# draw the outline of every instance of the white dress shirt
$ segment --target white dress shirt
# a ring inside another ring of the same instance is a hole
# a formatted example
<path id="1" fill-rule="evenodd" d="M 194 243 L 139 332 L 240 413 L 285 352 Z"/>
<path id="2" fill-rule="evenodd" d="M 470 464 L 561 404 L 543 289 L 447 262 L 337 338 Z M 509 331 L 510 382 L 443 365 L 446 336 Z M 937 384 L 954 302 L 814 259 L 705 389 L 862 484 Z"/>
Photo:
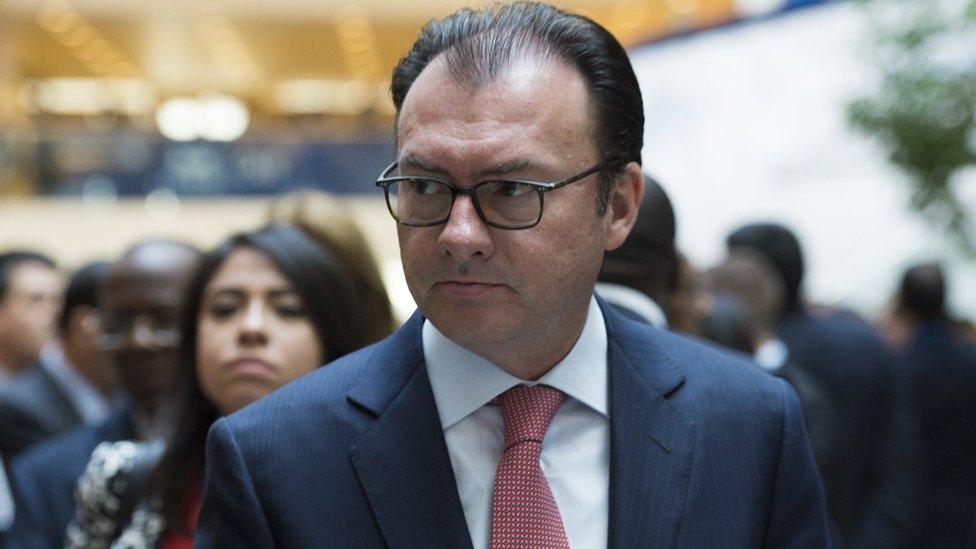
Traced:
<path id="1" fill-rule="evenodd" d="M 560 512 L 570 546 L 575 549 L 606 548 L 608 539 L 609 492 L 609 430 L 607 368 L 607 335 L 603 317 L 596 300 L 591 298 L 585 325 L 575 345 L 566 357 L 536 382 L 527 382 L 516 377 L 451 341 L 428 321 L 423 326 L 423 346 L 428 373 L 451 461 L 463 510 L 474 549 L 489 547 L 494 476 L 504 448 L 503 418 L 499 407 L 489 404 L 492 399 L 515 385 L 541 383 L 558 389 L 568 396 L 556 414 L 544 438 L 540 463 Z"/>
<path id="2" fill-rule="evenodd" d="M 0 533 L 9 529 L 13 522 L 14 516 L 14 503 L 6 476 L 4 463 L 1 455 L 0 458 Z"/>
<path id="3" fill-rule="evenodd" d="M 789 352 L 785 344 L 780 339 L 769 339 L 761 344 L 755 352 L 754 358 L 758 364 L 768 371 L 773 372 L 780 369 L 787 361 L 789 356 Z"/>

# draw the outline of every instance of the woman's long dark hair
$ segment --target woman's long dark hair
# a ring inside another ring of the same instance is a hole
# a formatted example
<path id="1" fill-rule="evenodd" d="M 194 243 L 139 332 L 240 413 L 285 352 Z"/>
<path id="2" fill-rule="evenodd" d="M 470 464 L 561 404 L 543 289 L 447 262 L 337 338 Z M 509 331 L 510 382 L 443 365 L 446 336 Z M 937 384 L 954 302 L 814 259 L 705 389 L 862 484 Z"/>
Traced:
<path id="1" fill-rule="evenodd" d="M 219 416 L 218 409 L 202 394 L 197 375 L 196 352 L 198 341 L 198 319 L 206 287 L 215 274 L 232 253 L 241 248 L 255 249 L 269 257 L 281 271 L 301 298 L 322 348 L 325 364 L 366 344 L 355 294 L 342 268 L 330 253 L 294 227 L 283 225 L 269 225 L 258 230 L 233 236 L 205 256 L 186 291 L 182 313 L 180 352 L 182 382 L 177 401 L 176 423 L 165 452 L 150 476 L 145 493 L 161 496 L 168 530 L 185 529 L 185 490 L 192 474 L 202 473 L 206 437 L 210 426 Z"/>

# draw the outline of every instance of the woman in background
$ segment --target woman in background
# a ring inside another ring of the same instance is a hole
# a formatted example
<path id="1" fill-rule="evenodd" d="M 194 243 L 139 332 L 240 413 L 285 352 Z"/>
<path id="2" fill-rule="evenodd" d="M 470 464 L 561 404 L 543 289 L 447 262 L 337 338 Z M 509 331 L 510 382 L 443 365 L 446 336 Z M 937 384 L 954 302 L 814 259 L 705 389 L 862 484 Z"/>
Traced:
<path id="1" fill-rule="evenodd" d="M 295 225 L 326 248 L 332 251 L 345 268 L 357 292 L 362 312 L 363 325 L 368 343 L 378 341 L 391 333 L 398 325 L 394 317 L 390 301 L 378 267 L 370 247 L 349 211 L 349 207 L 326 192 L 306 190 L 287 194 L 273 201 L 269 209 L 269 221 Z"/>
<path id="2" fill-rule="evenodd" d="M 76 491 L 76 518 L 67 531 L 68 547 L 151 547 L 190 548 L 200 503 L 205 442 L 209 427 L 218 417 L 230 414 L 292 380 L 365 344 L 355 292 L 335 258 L 296 228 L 274 224 L 260 230 L 231 237 L 205 257 L 187 292 L 181 330 L 182 391 L 176 433 L 165 445 L 128 442 L 106 443 L 96 449 Z"/>

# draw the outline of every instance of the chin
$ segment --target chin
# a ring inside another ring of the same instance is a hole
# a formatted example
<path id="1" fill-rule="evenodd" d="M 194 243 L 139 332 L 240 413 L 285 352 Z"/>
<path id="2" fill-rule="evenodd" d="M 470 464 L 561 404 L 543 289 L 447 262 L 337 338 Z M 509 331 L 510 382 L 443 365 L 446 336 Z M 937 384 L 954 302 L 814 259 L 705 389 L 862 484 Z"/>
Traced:
<path id="1" fill-rule="evenodd" d="M 439 308 L 426 315 L 442 333 L 455 342 L 471 349 L 503 343 L 514 338 L 518 331 L 518 323 L 496 307 L 481 307 L 461 307 Z"/>

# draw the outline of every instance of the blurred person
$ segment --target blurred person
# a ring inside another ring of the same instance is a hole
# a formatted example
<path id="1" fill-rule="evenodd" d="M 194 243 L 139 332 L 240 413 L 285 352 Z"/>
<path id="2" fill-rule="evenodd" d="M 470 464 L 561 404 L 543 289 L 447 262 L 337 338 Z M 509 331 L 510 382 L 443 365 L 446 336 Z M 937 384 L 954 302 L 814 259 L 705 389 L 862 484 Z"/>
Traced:
<path id="1" fill-rule="evenodd" d="M 895 301 L 897 315 L 903 319 L 908 333 L 903 351 L 914 380 L 921 422 L 922 437 L 927 453 L 925 512 L 914 547 L 965 548 L 976 539 L 973 527 L 973 518 L 976 513 L 976 393 L 976 347 L 961 336 L 947 313 L 947 287 L 941 266 L 933 262 L 911 266 L 904 273 Z"/>
<path id="2" fill-rule="evenodd" d="M 337 198 L 327 193 L 318 191 L 301 191 L 287 194 L 273 201 L 269 209 L 270 221 L 296 225 L 338 259 L 345 269 L 357 292 L 363 319 L 362 326 L 368 344 L 378 341 L 390 334 L 397 326 L 387 292 L 374 256 L 367 241 L 349 211 Z"/>
<path id="3" fill-rule="evenodd" d="M 657 181 L 648 175 L 643 174 L 645 192 L 634 227 L 622 246 L 618 249 L 606 252 L 596 286 L 596 293 L 626 314 L 660 328 L 668 328 L 665 310 L 670 308 L 673 295 L 678 289 L 679 270 L 678 257 L 675 248 L 675 215 L 667 194 Z"/>
<path id="4" fill-rule="evenodd" d="M 365 342 L 356 295 L 339 262 L 295 227 L 272 225 L 256 231 L 233 236 L 206 255 L 188 287 L 180 338 L 181 394 L 177 429 L 169 439 L 160 459 L 161 445 L 126 442 L 103 443 L 96 449 L 76 491 L 77 512 L 68 530 L 68 547 L 190 547 L 201 493 L 205 438 L 214 419 L 233 412 L 290 381 L 362 346 Z"/>
<path id="5" fill-rule="evenodd" d="M 702 277 L 703 290 L 708 297 L 708 311 L 702 323 L 701 335 L 708 339 L 753 356 L 757 363 L 768 372 L 787 381 L 796 390 L 801 402 L 813 452 L 822 477 L 832 476 L 838 456 L 834 434 L 838 427 L 833 407 L 828 399 L 828 395 L 817 379 L 805 372 L 790 358 L 788 349 L 776 335 L 776 321 L 782 305 L 784 291 L 783 284 L 775 270 L 764 257 L 749 250 L 736 250 L 723 263 L 706 271 Z"/>
<path id="6" fill-rule="evenodd" d="M 682 253 L 678 252 L 677 257 L 678 267 L 677 284 L 665 310 L 668 321 L 669 328 L 673 331 L 686 334 L 696 335 L 700 333 L 701 326 L 707 307 L 701 287 L 699 272 Z"/>
<path id="7" fill-rule="evenodd" d="M 784 299 L 776 320 L 776 332 L 798 369 L 816 380 L 825 392 L 836 417 L 834 439 L 837 458 L 824 471 L 823 478 L 830 515 L 837 532 L 834 542 L 837 547 L 902 547 L 911 539 L 918 524 L 922 456 L 918 438 L 918 427 L 908 372 L 865 321 L 848 312 L 814 313 L 804 302 L 802 291 L 804 264 L 799 241 L 789 229 L 776 223 L 752 223 L 734 230 L 727 238 L 728 251 L 749 250 L 761 254 L 775 269 L 784 287 Z"/>
<path id="8" fill-rule="evenodd" d="M 56 322 L 61 306 L 64 287 L 64 278 L 50 258 L 36 252 L 19 250 L 0 254 L 0 388 L 38 364 L 43 348 L 54 340 Z"/>
<path id="9" fill-rule="evenodd" d="M 105 273 L 98 291 L 100 335 L 98 345 L 110 354 L 129 402 L 100 424 L 78 428 L 36 445 L 18 456 L 11 465 L 10 481 L 14 495 L 15 519 L 7 540 L 8 546 L 16 548 L 45 548 L 63 546 L 66 528 L 74 509 L 73 490 L 87 463 L 92 450 L 101 442 L 134 439 L 147 441 L 158 439 L 172 431 L 174 394 L 178 377 L 177 352 L 180 306 L 186 284 L 197 265 L 200 253 L 184 243 L 165 240 L 155 240 L 137 244 L 126 251 Z"/>
<path id="10" fill-rule="evenodd" d="M 39 365 L 20 376 L 4 391 L 0 393 L 0 448 L 8 458 L 33 444 L 79 425 L 99 423 L 107 418 L 116 399 L 117 375 L 107 353 L 97 347 L 98 327 L 96 296 L 98 284 L 109 267 L 104 261 L 83 266 L 72 275 L 64 295 L 64 304 L 57 323 L 58 343 L 47 348 Z"/>
<path id="11" fill-rule="evenodd" d="M 397 112 L 395 160 L 378 178 L 397 229 L 406 280 L 420 310 L 388 339 L 341 359 L 214 423 L 206 449 L 206 485 L 196 537 L 197 547 L 570 547 L 709 546 L 827 547 L 823 500 L 796 396 L 787 384 L 711 348 L 625 317 L 593 294 L 604 253 L 622 245 L 632 227 L 644 192 L 640 164 L 644 128 L 639 86 L 624 49 L 606 30 L 590 20 L 540 3 L 519 2 L 465 10 L 429 23 L 393 73 L 392 91 Z"/>

